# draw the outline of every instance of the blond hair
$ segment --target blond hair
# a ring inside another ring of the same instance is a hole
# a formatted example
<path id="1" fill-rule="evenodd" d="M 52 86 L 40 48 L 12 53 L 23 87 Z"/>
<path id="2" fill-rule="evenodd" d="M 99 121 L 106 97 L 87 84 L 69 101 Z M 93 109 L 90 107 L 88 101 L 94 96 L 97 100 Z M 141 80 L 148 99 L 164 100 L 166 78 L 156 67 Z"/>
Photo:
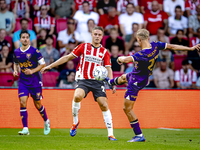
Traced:
<path id="1" fill-rule="evenodd" d="M 139 29 L 137 32 L 138 39 L 139 38 L 142 40 L 147 40 L 149 37 L 149 31 L 145 29 Z"/>

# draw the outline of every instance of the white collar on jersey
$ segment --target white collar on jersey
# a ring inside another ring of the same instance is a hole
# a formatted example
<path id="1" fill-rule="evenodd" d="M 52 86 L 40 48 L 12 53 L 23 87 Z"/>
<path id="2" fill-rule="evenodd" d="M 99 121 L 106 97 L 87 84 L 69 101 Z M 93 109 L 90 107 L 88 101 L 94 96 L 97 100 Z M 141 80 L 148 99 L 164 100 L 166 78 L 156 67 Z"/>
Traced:
<path id="1" fill-rule="evenodd" d="M 23 52 L 25 52 L 30 48 L 30 44 L 29 47 L 25 50 L 23 51 L 21 48 L 20 46 L 20 50 Z"/>

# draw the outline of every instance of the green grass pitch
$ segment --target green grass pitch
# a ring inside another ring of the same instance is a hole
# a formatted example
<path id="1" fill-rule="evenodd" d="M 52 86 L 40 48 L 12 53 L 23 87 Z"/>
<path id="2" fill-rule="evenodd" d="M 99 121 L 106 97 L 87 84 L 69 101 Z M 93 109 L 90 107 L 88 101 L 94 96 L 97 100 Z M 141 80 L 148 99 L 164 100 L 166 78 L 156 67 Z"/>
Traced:
<path id="1" fill-rule="evenodd" d="M 176 130 L 154 129 L 142 129 L 144 136 L 145 134 L 146 142 L 136 143 L 128 143 L 127 141 L 131 139 L 134 134 L 133 133 L 132 129 L 114 129 L 114 134 L 118 141 L 108 141 L 107 133 L 107 129 L 78 129 L 76 137 L 71 137 L 69 133 L 69 129 L 51 129 L 51 133 L 46 136 L 43 133 L 43 129 L 29 129 L 30 135 L 28 136 L 21 136 L 16 133 L 22 129 L 0 129 L 0 149 L 5 150 L 11 149 L 14 150 L 18 150 L 16 149 L 22 150 L 26 149 L 30 150 L 35 149 L 33 150 L 39 149 L 43 150 L 44 149 L 48 150 L 53 149 L 59 149 L 57 150 L 65 149 L 74 150 L 72 149 L 81 150 L 83 149 L 88 150 L 98 150 L 102 149 L 111 150 L 128 150 L 126 149 L 144 150 L 200 150 L 200 129 L 184 129 Z"/>

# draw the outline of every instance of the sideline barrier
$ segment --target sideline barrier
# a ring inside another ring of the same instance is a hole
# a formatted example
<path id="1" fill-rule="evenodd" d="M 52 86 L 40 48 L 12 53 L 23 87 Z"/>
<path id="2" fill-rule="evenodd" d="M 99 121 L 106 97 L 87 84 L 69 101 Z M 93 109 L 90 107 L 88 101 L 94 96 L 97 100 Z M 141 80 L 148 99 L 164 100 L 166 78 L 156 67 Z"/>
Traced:
<path id="1" fill-rule="evenodd" d="M 136 102 L 134 107 L 134 111 L 139 119 L 141 128 L 161 128 L 159 127 L 168 128 L 200 128 L 200 90 L 142 90 L 139 94 Z M 44 89 L 43 92 L 44 100 L 43 98 L 42 103 L 45 107 L 51 124 L 51 128 L 71 128 L 72 122 L 72 101 L 74 90 L 60 89 Z M 18 93 L 17 89 L 0 89 L 0 96 L 1 97 L 0 104 L 0 128 L 22 128 L 22 125 L 19 112 L 20 106 L 18 98 Z M 81 109 L 79 113 L 80 123 L 79 128 L 105 128 L 102 113 L 97 103 L 93 99 L 92 93 L 89 93 L 87 98 L 83 99 L 81 105 Z M 129 122 L 123 111 L 123 96 L 126 90 L 117 90 L 116 94 L 112 94 L 111 90 L 107 90 L 108 102 L 113 118 L 114 128 L 130 128 Z M 28 113 L 28 124 L 29 128 L 43 128 L 44 124 L 43 120 L 38 112 L 34 106 L 32 98 L 29 98 L 27 107 Z"/>

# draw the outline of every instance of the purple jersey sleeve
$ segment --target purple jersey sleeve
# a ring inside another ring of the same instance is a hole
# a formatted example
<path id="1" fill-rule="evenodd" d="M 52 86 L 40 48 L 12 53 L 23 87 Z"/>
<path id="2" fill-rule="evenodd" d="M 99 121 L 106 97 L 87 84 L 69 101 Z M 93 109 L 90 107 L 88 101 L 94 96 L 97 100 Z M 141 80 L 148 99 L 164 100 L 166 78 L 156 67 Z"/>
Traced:
<path id="1" fill-rule="evenodd" d="M 43 58 L 43 57 L 39 50 L 37 48 L 36 51 L 36 57 L 38 62 L 41 58 Z"/>
<path id="2" fill-rule="evenodd" d="M 159 41 L 158 42 L 154 42 L 157 46 L 158 50 L 164 50 L 166 48 L 167 44 Z"/>

